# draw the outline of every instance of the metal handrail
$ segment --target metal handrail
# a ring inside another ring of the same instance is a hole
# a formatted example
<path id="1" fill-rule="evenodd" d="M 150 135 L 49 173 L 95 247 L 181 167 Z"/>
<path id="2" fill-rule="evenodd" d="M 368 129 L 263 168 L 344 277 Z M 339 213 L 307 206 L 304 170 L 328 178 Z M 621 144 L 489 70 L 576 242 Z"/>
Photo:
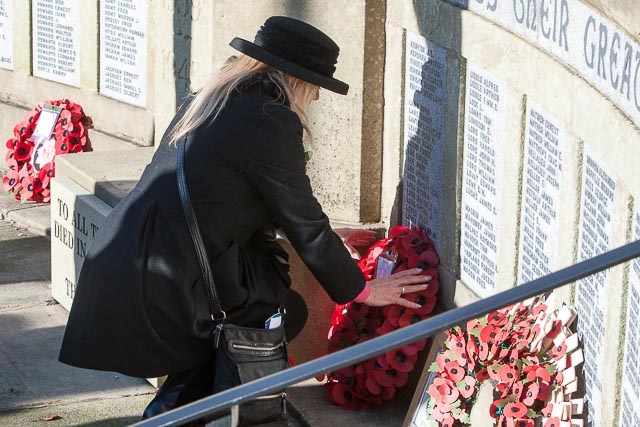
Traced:
<path id="1" fill-rule="evenodd" d="M 274 392 L 321 374 L 355 364 L 391 350 L 434 335 L 442 331 L 531 297 L 544 293 L 640 256 L 640 240 L 638 240 L 527 283 L 461 307 L 443 313 L 362 343 L 301 364 L 282 371 L 216 394 L 135 424 L 140 427 L 175 426 L 226 410 L 231 407 L 248 401 L 262 395 Z"/>

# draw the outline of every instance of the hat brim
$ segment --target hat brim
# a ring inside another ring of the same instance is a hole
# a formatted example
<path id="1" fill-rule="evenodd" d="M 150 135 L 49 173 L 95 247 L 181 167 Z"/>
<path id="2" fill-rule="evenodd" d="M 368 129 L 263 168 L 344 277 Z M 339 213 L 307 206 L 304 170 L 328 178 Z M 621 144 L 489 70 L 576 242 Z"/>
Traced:
<path id="1" fill-rule="evenodd" d="M 277 56 L 255 44 L 243 39 L 236 37 L 230 43 L 231 46 L 242 53 L 273 67 L 285 73 L 302 80 L 319 86 L 323 88 L 342 95 L 347 95 L 349 87 L 348 84 L 334 78 L 330 78 L 319 74 Z"/>

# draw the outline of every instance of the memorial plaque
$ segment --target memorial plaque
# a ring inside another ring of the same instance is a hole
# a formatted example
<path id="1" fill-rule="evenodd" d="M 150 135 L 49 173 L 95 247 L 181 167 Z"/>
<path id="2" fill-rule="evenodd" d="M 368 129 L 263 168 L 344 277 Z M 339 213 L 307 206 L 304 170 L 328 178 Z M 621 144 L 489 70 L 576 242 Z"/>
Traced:
<path id="1" fill-rule="evenodd" d="M 12 0 L 0 0 L 0 68 L 11 70 L 13 70 L 13 36 L 12 13 Z"/>
<path id="2" fill-rule="evenodd" d="M 498 270 L 498 249 L 503 175 L 503 138 L 505 118 L 504 106 L 505 92 L 505 85 L 493 76 L 475 66 L 468 64 L 466 82 L 464 146 L 461 221 L 461 280 L 480 297 L 487 297 L 496 291 Z"/>
<path id="3" fill-rule="evenodd" d="M 629 283 L 627 305 L 627 316 L 624 355 L 623 362 L 620 415 L 619 413 L 619 426 L 624 427 L 635 427 L 640 426 L 640 406 L 636 403 L 640 393 L 640 336 L 637 331 L 640 324 L 640 259 L 632 259 L 629 275 Z M 633 240 L 640 240 L 640 210 L 637 206 L 634 216 L 633 233 Z"/>
<path id="4" fill-rule="evenodd" d="M 557 270 L 557 239 L 559 228 L 560 194 L 560 183 L 564 137 L 563 128 L 559 122 L 529 98 L 527 104 L 525 134 L 524 163 L 522 190 L 522 207 L 520 221 L 520 235 L 518 267 L 518 283 L 525 283 Z"/>
<path id="5" fill-rule="evenodd" d="M 52 296 L 64 307 L 69 310 L 72 303 L 80 270 L 89 244 L 93 241 L 107 215 L 112 208 L 89 192 L 68 178 L 61 176 L 51 180 L 51 266 Z"/>
<path id="6" fill-rule="evenodd" d="M 134 105 L 144 107 L 147 100 L 147 36 L 148 6 L 146 1 L 120 0 L 101 0 L 100 5 L 100 94 Z"/>
<path id="7" fill-rule="evenodd" d="M 442 214 L 444 103 L 447 70 L 445 49 L 419 35 L 407 32 L 406 49 L 404 134 L 405 141 L 402 213 L 402 224 L 407 225 L 416 225 L 421 226 L 428 231 L 438 250 L 440 246 Z"/>
<path id="8" fill-rule="evenodd" d="M 585 399 L 588 406 L 589 418 L 593 425 L 602 425 L 609 415 L 601 413 L 602 393 L 602 381 L 612 374 L 611 368 L 605 371 L 604 353 L 606 328 L 608 289 L 608 269 L 590 276 L 577 282 L 576 297 L 576 307 L 579 314 L 577 328 L 584 350 L 584 365 L 583 372 L 585 384 Z M 582 178 L 582 184 L 578 252 L 578 261 L 582 261 L 605 252 L 611 249 L 613 207 L 616 179 L 599 161 L 594 158 L 586 146 Z"/>
<path id="9" fill-rule="evenodd" d="M 33 75 L 72 86 L 80 86 L 80 50 L 79 46 L 80 34 L 80 0 L 32 0 L 33 66 Z"/>

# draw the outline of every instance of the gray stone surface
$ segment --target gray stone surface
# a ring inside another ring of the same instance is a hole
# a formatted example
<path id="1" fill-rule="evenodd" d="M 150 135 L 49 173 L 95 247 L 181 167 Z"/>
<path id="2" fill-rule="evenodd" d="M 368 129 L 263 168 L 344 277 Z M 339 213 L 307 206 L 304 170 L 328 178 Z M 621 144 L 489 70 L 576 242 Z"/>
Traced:
<path id="1" fill-rule="evenodd" d="M 48 209 L 47 205 L 31 206 L 13 210 L 13 203 L 5 193 L 0 198 L 0 212 L 5 219 L 0 220 L 0 413 L 0 426 L 22 426 L 37 422 L 45 422 L 47 416 L 56 416 L 61 418 L 52 421 L 57 426 L 80 425 L 102 425 L 106 426 L 127 425 L 137 421 L 147 403 L 151 400 L 154 389 L 143 379 L 132 378 L 110 372 L 101 372 L 74 368 L 58 362 L 57 357 L 68 314 L 66 310 L 51 299 L 50 282 L 50 242 L 48 238 L 31 232 L 22 226 L 29 221 L 21 215 L 31 211 Z M 7 220 L 7 213 L 14 215 L 17 221 Z"/>

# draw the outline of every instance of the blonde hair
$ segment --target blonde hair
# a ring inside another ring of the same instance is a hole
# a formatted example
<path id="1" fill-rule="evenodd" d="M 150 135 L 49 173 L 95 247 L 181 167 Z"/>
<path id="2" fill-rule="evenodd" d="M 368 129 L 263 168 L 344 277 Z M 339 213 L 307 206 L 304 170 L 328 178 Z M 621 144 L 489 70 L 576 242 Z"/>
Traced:
<path id="1" fill-rule="evenodd" d="M 183 137 L 194 131 L 201 126 L 212 123 L 226 104 L 234 91 L 258 74 L 265 74 L 275 85 L 280 92 L 274 102 L 283 104 L 288 100 L 292 111 L 296 113 L 301 121 L 307 137 L 311 140 L 311 135 L 305 110 L 316 97 L 318 88 L 314 85 L 298 79 L 257 60 L 245 55 L 228 59 L 210 81 L 197 93 L 184 114 L 175 125 L 169 135 L 170 144 L 175 144 Z"/>

